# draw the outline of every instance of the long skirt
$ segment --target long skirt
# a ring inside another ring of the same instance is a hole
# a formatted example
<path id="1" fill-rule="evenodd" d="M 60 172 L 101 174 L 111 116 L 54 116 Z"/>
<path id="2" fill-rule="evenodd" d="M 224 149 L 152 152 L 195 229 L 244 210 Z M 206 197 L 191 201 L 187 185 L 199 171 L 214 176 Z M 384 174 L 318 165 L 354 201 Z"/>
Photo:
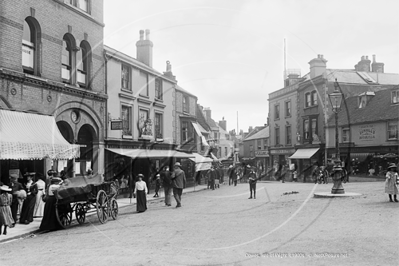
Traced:
<path id="1" fill-rule="evenodd" d="M 33 216 L 36 217 L 42 217 L 44 212 L 44 208 L 45 204 L 42 199 L 42 195 L 44 194 L 44 190 L 39 190 L 36 196 L 34 210 L 34 212 Z"/>
<path id="2" fill-rule="evenodd" d="M 55 211 L 56 205 L 56 200 L 55 196 L 48 196 L 44 208 L 44 213 L 42 221 L 39 229 L 42 231 L 50 231 L 60 229 L 62 228 L 57 219 L 56 214 L 56 209 Z"/>
<path id="3" fill-rule="evenodd" d="M 2 225 L 8 226 L 12 225 L 14 222 L 14 220 L 13 220 L 10 206 L 6 205 L 8 206 L 0 206 L 0 226 L 4 226 Z"/>
<path id="4" fill-rule="evenodd" d="M 398 193 L 398 187 L 396 181 L 396 177 L 395 179 L 394 176 L 390 178 L 391 179 L 386 178 L 385 183 L 385 193 L 390 194 L 397 195 Z"/>
<path id="5" fill-rule="evenodd" d="M 21 211 L 19 222 L 23 224 L 28 224 L 33 221 L 33 217 L 34 209 L 36 201 L 36 195 L 32 194 L 31 194 L 27 196 L 28 197 L 24 200 L 23 205 Z"/>
<path id="6" fill-rule="evenodd" d="M 136 200 L 137 200 L 136 208 L 137 212 L 144 212 L 147 208 L 147 204 L 146 194 L 144 190 L 137 190 Z"/>

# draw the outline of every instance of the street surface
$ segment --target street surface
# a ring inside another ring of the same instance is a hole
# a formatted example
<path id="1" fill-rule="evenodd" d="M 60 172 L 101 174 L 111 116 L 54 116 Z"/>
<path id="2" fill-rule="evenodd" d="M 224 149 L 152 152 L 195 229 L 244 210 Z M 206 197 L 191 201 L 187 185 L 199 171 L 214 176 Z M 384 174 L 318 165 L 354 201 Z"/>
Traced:
<path id="1" fill-rule="evenodd" d="M 390 203 L 384 191 L 384 182 L 344 183 L 345 192 L 362 193 L 360 197 L 338 198 L 313 198 L 313 192 L 331 191 L 332 185 L 304 183 L 257 182 L 257 199 L 248 199 L 249 193 L 248 184 L 239 184 L 235 187 L 224 185 L 219 189 L 190 193 L 182 195 L 182 208 L 170 207 L 164 207 L 164 203 L 159 199 L 150 203 L 145 213 L 135 213 L 135 205 L 120 209 L 120 215 L 116 221 L 110 220 L 105 224 L 99 224 L 96 215 L 91 216 L 84 225 L 77 225 L 65 230 L 46 233 L 0 245 L 0 260 L 2 266 L 31 265 L 281 265 L 399 265 L 399 203 Z"/>

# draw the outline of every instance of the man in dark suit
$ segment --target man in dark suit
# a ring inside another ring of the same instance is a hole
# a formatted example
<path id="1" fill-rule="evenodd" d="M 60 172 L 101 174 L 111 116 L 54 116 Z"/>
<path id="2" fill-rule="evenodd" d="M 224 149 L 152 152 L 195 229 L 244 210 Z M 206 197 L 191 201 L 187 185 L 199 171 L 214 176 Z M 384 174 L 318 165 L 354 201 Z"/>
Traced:
<path id="1" fill-rule="evenodd" d="M 176 207 L 177 208 L 181 207 L 181 197 L 183 189 L 186 185 L 186 179 L 184 171 L 183 171 L 180 163 L 178 162 L 176 162 L 174 167 L 174 171 L 171 178 L 173 183 L 173 194 L 177 204 Z"/>

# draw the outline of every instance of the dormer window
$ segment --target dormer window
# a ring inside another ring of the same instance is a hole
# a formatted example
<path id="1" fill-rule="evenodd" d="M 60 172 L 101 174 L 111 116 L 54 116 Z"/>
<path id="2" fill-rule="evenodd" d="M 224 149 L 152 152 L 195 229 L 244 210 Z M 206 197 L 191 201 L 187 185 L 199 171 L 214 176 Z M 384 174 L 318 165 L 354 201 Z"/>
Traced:
<path id="1" fill-rule="evenodd" d="M 399 103 L 399 90 L 395 90 L 397 91 L 392 91 L 392 96 L 391 98 L 392 104 L 396 104 Z"/>

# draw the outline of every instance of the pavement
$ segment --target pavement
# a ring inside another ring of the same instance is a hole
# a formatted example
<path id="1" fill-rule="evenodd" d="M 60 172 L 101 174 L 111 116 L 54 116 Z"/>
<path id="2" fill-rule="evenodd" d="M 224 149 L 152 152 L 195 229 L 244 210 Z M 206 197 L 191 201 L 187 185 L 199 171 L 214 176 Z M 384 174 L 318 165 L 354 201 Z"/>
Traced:
<path id="1" fill-rule="evenodd" d="M 42 217 L 34 218 L 34 220 L 29 224 L 24 224 L 16 223 L 15 227 L 11 228 L 7 228 L 7 235 L 0 235 L 0 244 L 1 244 L 16 240 L 29 237 L 33 237 L 37 234 L 40 234 L 39 228 L 41 223 Z M 130 206 L 135 206 L 137 201 L 133 198 L 117 198 L 118 208 L 122 208 Z M 184 194 L 196 192 L 207 189 L 207 185 L 197 185 L 197 186 L 185 188 L 182 193 Z M 160 190 L 159 197 L 153 197 L 153 193 L 147 194 L 147 200 L 148 202 L 165 199 L 162 187 Z M 95 215 L 96 211 L 94 210 L 87 212 L 86 216 Z M 73 216 L 72 223 L 76 222 L 74 215 Z M 174 199 L 172 194 L 172 206 L 174 203 Z"/>

